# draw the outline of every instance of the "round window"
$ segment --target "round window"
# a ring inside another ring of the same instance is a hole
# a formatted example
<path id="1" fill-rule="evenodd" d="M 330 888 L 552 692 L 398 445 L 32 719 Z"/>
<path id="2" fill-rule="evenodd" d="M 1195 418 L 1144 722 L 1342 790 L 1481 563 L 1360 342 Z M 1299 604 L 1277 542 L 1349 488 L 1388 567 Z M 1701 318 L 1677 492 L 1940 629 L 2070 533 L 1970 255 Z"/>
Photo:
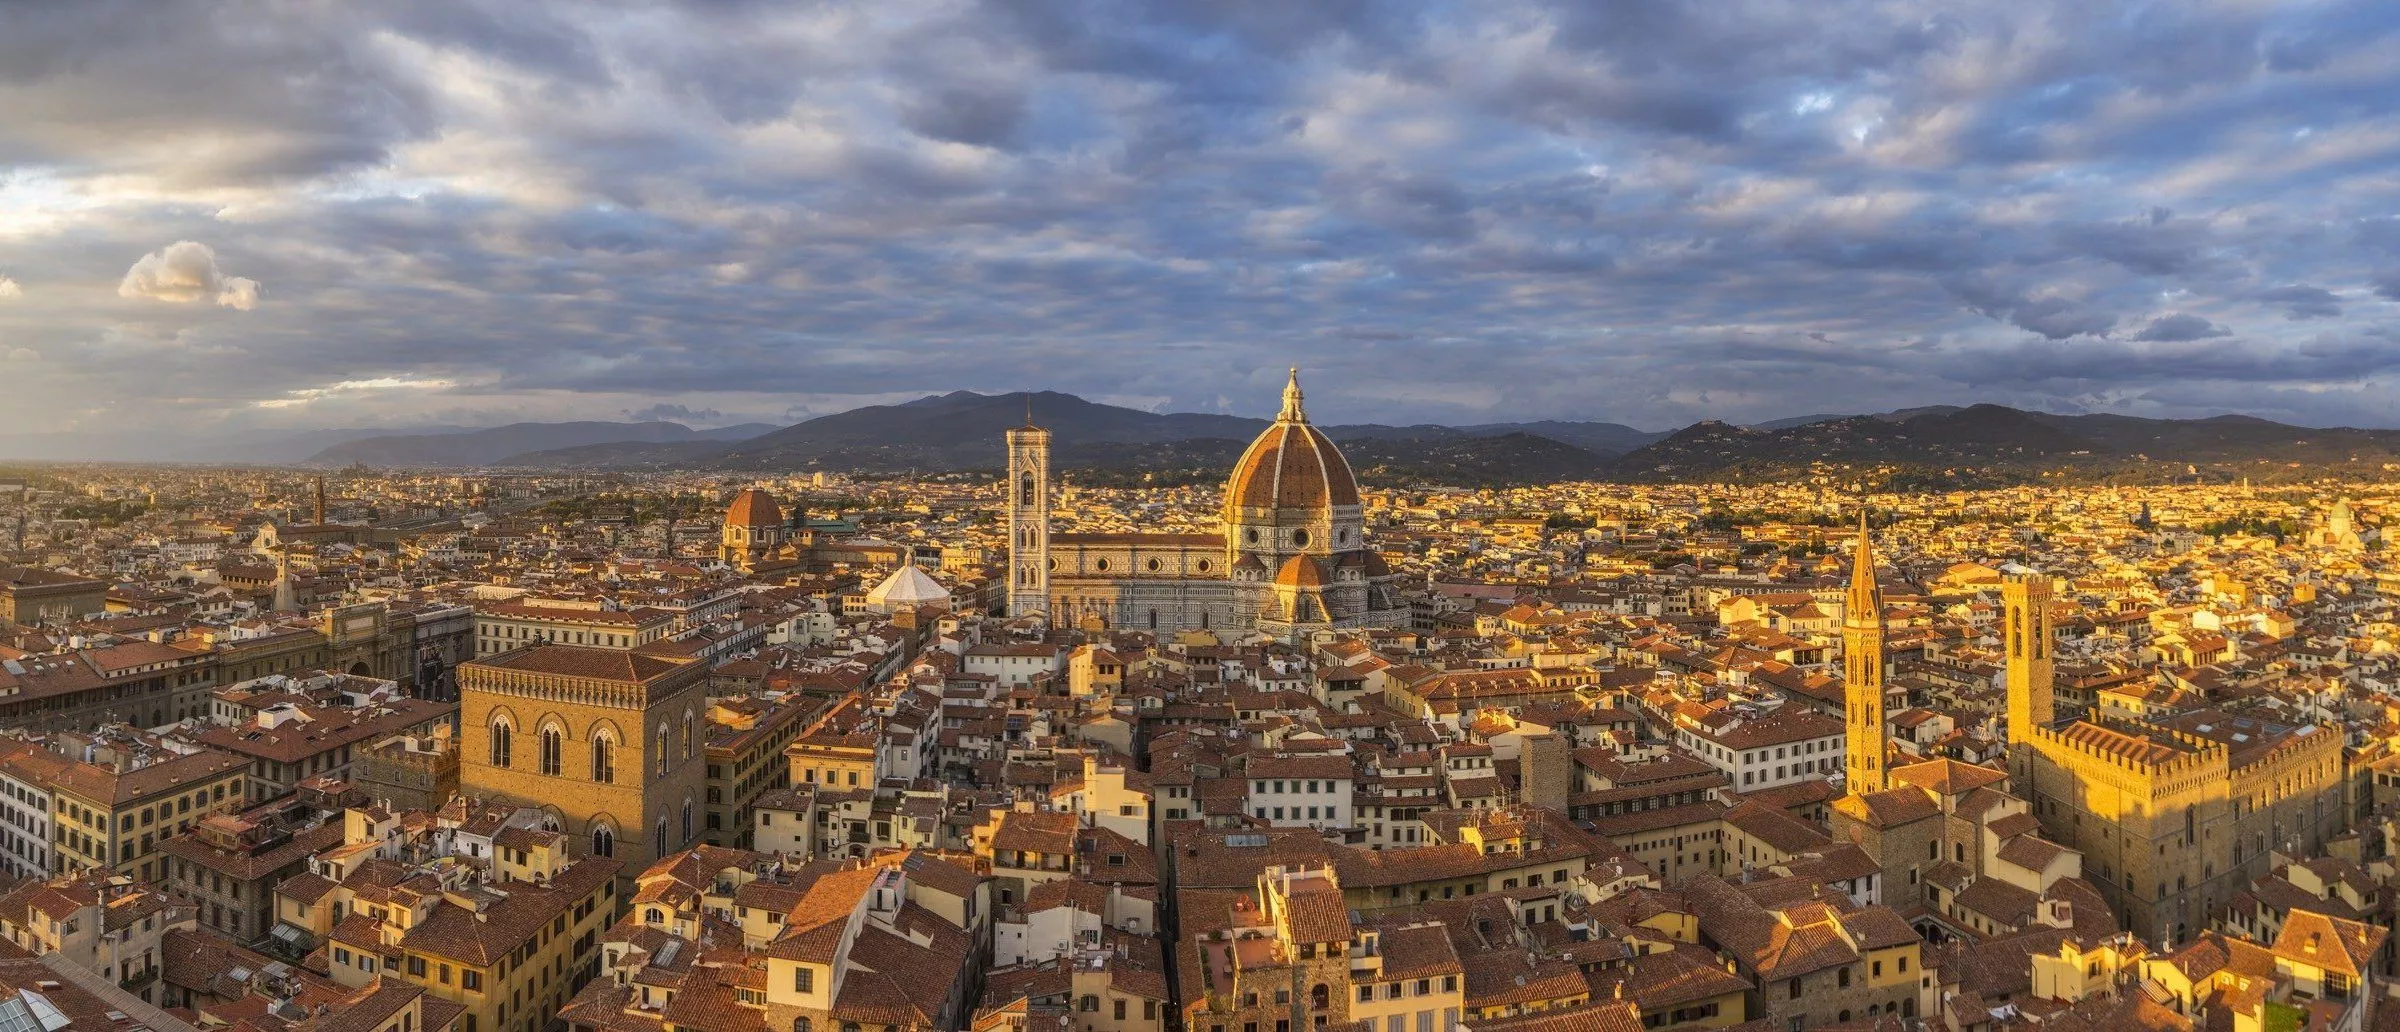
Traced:
<path id="1" fill-rule="evenodd" d="M 1292 539 L 1295 545 L 1301 547 L 1306 547 L 1311 537 L 1306 529 L 1293 531 Z"/>
<path id="2" fill-rule="evenodd" d="M 1153 558 L 1147 561 L 1146 566 L 1149 572 L 1155 573 L 1160 571 L 1162 567 L 1161 561 L 1155 558 Z"/>
<path id="3" fill-rule="evenodd" d="M 1105 558 L 1095 561 L 1095 568 L 1103 573 L 1111 569 L 1110 561 Z"/>
<path id="4" fill-rule="evenodd" d="M 1196 568 L 1198 572 L 1207 573 L 1211 568 L 1211 561 L 1203 559 L 1196 562 Z"/>
<path id="5" fill-rule="evenodd" d="M 1057 567 L 1057 561 L 1054 559 L 1050 559 L 1046 561 L 1045 568 L 1049 570 L 1055 571 Z"/>
<path id="6" fill-rule="evenodd" d="M 1255 529 L 1246 530 L 1244 537 L 1246 543 L 1256 545 L 1259 541 L 1260 537 L 1259 532 Z"/>

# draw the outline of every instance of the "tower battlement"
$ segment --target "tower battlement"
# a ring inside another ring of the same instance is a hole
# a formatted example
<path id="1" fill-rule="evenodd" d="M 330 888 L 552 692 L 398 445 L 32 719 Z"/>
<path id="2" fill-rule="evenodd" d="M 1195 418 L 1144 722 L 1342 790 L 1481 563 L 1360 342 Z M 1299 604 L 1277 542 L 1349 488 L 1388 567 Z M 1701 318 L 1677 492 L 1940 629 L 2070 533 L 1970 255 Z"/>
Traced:
<path id="1" fill-rule="evenodd" d="M 2038 748 L 2048 747 L 2045 751 L 2065 751 L 2089 757 L 2122 771 L 2155 781 L 2175 779 L 2184 775 L 2225 770 L 2227 752 L 2222 745 L 2164 728 L 2142 728 L 2143 733 L 2135 734 L 2087 721 L 2078 721 L 2063 728 L 2029 727 L 2023 739 Z"/>

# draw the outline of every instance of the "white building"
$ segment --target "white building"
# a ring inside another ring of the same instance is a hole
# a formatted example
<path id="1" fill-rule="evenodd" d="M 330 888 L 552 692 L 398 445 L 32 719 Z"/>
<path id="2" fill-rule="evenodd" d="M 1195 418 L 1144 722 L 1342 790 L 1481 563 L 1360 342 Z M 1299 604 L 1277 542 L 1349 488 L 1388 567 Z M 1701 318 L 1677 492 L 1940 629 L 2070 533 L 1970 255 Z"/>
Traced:
<path id="1" fill-rule="evenodd" d="M 59 765 L 44 762 L 47 753 L 24 765 L 0 759 L 0 869 L 17 878 L 45 878 L 54 873 L 51 824 L 52 800 L 43 772 Z M 7 743 L 5 749 L 11 754 L 21 748 L 40 753 L 45 751 L 25 743 Z"/>
<path id="2" fill-rule="evenodd" d="M 1677 722 L 1675 742 L 1683 749 L 1727 774 L 1735 791 L 1746 792 L 1812 780 L 1826 780 L 1843 771 L 1847 730 L 1841 722 L 1808 709 L 1788 706 L 1762 715 L 1725 714 L 1709 722 Z"/>
<path id="3" fill-rule="evenodd" d="M 1254 816 L 1280 827 L 1305 827 L 1347 829 L 1353 827 L 1353 796 L 1354 774 L 1351 759 L 1345 755 L 1267 756 L 1251 759 L 1244 774 L 1250 781 L 1249 806 Z"/>
<path id="4" fill-rule="evenodd" d="M 964 674 L 992 676 L 1002 688 L 1024 687 L 1040 675 L 1058 676 L 1064 672 L 1066 652 L 1055 646 L 1040 644 L 1002 645 L 994 644 L 969 647 L 963 656 L 961 669 Z"/>

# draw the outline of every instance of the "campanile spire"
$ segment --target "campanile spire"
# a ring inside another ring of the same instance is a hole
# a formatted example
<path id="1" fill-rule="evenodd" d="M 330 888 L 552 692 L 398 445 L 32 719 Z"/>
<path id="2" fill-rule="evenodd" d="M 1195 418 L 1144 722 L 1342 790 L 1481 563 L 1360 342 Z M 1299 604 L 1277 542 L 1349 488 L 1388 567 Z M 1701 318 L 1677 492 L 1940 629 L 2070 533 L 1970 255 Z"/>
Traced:
<path id="1" fill-rule="evenodd" d="M 1889 787 L 1885 765 L 1886 755 L 1884 647 L 1885 630 L 1883 600 L 1876 579 L 1875 564 L 1865 511 L 1862 507 L 1843 624 L 1845 677 L 1846 771 L 1849 792 L 1858 796 L 1882 791 Z"/>

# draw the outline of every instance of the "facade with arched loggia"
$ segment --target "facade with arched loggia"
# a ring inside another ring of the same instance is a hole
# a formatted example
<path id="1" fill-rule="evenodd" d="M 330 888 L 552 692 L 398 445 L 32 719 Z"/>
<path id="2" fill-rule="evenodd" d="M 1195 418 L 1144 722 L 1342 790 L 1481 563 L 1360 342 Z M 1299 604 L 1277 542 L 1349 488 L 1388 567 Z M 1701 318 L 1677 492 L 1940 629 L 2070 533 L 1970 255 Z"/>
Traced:
<path id="1" fill-rule="evenodd" d="M 457 668 L 460 688 L 460 790 L 464 795 L 542 808 L 557 818 L 560 831 L 580 838 L 587 852 L 622 860 L 627 876 L 704 839 L 707 664 L 616 649 L 542 643 L 476 659 Z"/>

